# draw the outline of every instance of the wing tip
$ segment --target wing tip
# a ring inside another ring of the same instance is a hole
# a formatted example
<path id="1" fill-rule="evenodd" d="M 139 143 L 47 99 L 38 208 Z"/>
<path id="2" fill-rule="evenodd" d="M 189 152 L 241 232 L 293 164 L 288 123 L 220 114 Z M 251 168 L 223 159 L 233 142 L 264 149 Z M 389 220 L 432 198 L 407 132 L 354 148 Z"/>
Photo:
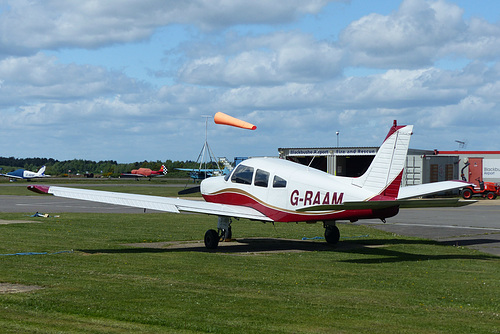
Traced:
<path id="1" fill-rule="evenodd" d="M 37 193 L 44 194 L 48 194 L 49 192 L 50 186 L 38 185 L 30 185 L 26 188 L 29 190 Z"/>

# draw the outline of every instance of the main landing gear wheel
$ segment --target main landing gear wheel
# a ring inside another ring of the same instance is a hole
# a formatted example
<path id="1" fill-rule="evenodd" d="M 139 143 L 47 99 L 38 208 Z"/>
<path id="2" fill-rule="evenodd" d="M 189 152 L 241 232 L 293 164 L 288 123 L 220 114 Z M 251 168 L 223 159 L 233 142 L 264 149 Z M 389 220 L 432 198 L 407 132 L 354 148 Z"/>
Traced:
<path id="1" fill-rule="evenodd" d="M 334 245 L 338 243 L 340 238 L 340 232 L 337 226 L 333 225 L 326 225 L 325 228 L 325 239 L 328 244 Z"/>
<path id="2" fill-rule="evenodd" d="M 218 246 L 219 240 L 219 236 L 218 232 L 212 229 L 209 229 L 205 234 L 204 240 L 205 246 L 208 249 L 216 249 Z"/>

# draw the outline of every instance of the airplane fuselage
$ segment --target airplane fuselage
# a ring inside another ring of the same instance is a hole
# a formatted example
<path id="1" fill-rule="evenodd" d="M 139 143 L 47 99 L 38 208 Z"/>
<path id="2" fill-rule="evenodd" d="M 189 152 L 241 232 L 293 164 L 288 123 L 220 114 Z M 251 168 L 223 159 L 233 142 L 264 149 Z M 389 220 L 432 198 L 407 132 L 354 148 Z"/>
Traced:
<path id="1" fill-rule="evenodd" d="M 132 170 L 130 173 L 124 173 L 120 176 L 125 177 L 137 177 L 135 178 L 142 177 L 148 177 L 150 178 L 154 176 L 162 176 L 167 174 L 167 170 L 165 166 L 163 164 L 160 170 L 156 171 L 149 168 L 142 168 Z"/>
<path id="2" fill-rule="evenodd" d="M 29 179 L 37 177 L 41 176 L 40 175 L 40 174 L 30 171 L 23 169 L 19 169 L 12 172 L 7 173 L 6 176 L 9 177 L 19 179 Z"/>
<path id="3" fill-rule="evenodd" d="M 214 177 L 204 180 L 201 185 L 201 191 L 204 198 L 208 202 L 247 206 L 255 209 L 277 222 L 320 221 L 347 220 L 353 220 L 369 218 L 386 218 L 397 214 L 398 208 L 380 209 L 309 211 L 297 211 L 305 208 L 322 205 L 339 205 L 346 201 L 367 201 L 379 195 L 352 185 L 352 178 L 334 176 L 316 169 L 285 160 L 272 158 L 253 158 L 243 162 L 229 175 L 225 177 Z"/>

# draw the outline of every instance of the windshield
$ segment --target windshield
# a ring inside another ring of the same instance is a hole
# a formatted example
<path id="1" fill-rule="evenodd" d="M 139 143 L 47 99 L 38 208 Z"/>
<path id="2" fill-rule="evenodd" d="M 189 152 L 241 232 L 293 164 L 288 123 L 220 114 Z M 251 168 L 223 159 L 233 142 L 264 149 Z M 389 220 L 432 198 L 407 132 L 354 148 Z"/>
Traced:
<path id="1" fill-rule="evenodd" d="M 232 175 L 231 177 L 231 181 L 235 183 L 246 184 L 250 185 L 252 182 L 253 174 L 254 172 L 254 168 L 240 164 L 236 169 Z"/>

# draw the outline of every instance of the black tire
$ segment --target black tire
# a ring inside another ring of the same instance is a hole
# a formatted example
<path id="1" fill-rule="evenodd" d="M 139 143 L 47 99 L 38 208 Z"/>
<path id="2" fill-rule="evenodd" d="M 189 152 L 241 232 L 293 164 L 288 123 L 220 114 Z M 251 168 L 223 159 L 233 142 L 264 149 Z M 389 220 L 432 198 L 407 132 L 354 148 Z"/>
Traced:
<path id="1" fill-rule="evenodd" d="M 205 247 L 208 249 L 216 249 L 218 246 L 219 240 L 219 236 L 216 230 L 210 229 L 205 234 L 204 239 Z"/>
<path id="2" fill-rule="evenodd" d="M 486 196 L 488 198 L 486 199 L 492 200 L 496 199 L 497 196 L 496 195 L 494 192 L 488 192 Z"/>
<path id="3" fill-rule="evenodd" d="M 472 190 L 469 188 L 464 188 L 462 191 L 462 196 L 464 199 L 468 199 L 472 198 L 473 194 Z"/>
<path id="4" fill-rule="evenodd" d="M 330 226 L 326 226 L 325 231 L 325 239 L 328 244 L 334 245 L 338 243 L 340 238 L 340 232 L 337 226 L 333 225 L 328 225 Z"/>

